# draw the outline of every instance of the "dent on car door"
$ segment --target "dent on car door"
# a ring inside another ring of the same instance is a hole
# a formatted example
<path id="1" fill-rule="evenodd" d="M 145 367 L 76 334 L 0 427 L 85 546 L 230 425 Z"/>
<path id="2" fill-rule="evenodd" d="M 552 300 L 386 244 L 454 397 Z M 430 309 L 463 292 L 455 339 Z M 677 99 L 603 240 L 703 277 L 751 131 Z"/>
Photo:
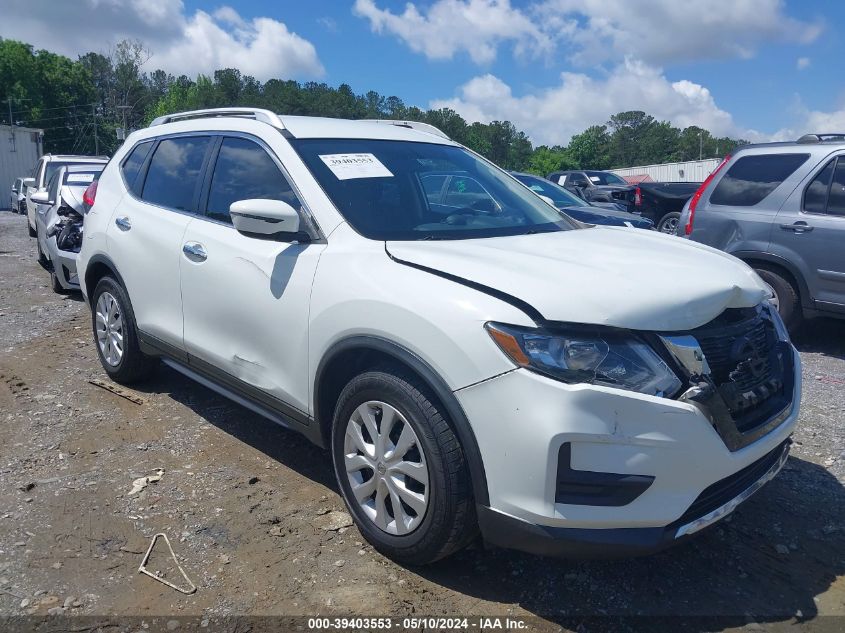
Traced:
<path id="1" fill-rule="evenodd" d="M 792 257 L 793 261 L 801 268 L 813 299 L 819 309 L 845 311 L 845 259 L 842 255 L 842 245 L 845 240 L 845 156 L 838 156 L 826 162 L 811 174 L 806 185 L 797 189 L 778 214 L 773 242 Z"/>
<path id="2" fill-rule="evenodd" d="M 308 309 L 311 287 L 318 260 L 325 245 L 318 243 L 289 243 L 241 235 L 231 224 L 229 208 L 234 201 L 254 199 L 280 199 L 300 210 L 301 204 L 274 155 L 256 141 L 240 137 L 226 137 L 221 141 L 208 178 L 202 204 L 206 216 L 190 223 L 183 240 L 184 246 L 192 251 L 182 254 L 180 264 L 185 330 L 185 344 L 191 363 L 203 370 L 218 374 L 221 379 L 240 381 L 236 386 L 252 388 L 302 412 L 308 412 L 308 378 L 303 368 L 308 366 Z"/>
<path id="3" fill-rule="evenodd" d="M 179 271 L 183 235 L 195 212 L 200 190 L 200 182 L 212 139 L 208 136 L 185 136 L 163 139 L 152 149 L 136 179 L 132 173 L 133 193 L 123 196 L 108 228 L 109 250 L 123 279 L 132 303 L 138 329 L 144 334 L 177 349 L 183 349 L 182 301 Z M 134 149 L 120 167 L 127 179 L 127 170 L 134 170 L 137 166 L 133 160 Z"/>

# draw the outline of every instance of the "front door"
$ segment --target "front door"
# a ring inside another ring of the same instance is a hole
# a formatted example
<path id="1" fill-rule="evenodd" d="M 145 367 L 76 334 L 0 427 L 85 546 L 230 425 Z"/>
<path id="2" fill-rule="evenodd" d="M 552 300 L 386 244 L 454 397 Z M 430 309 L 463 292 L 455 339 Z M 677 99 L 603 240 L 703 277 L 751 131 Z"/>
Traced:
<path id="1" fill-rule="evenodd" d="M 280 167 L 280 162 L 266 147 L 251 139 L 233 136 L 222 139 L 202 206 L 204 213 L 189 225 L 182 241 L 184 249 L 180 261 L 185 343 L 191 364 L 221 380 L 246 390 L 255 398 L 279 409 L 280 402 L 302 412 L 308 412 L 308 333 L 310 292 L 318 260 L 325 245 L 289 243 L 244 236 L 232 226 L 228 208 L 234 201 L 260 198 L 282 200 L 299 209 L 301 205 Z"/>
<path id="2" fill-rule="evenodd" d="M 772 235 L 773 252 L 783 254 L 800 267 L 800 271 L 806 281 L 818 309 L 845 312 L 845 257 L 842 250 L 845 243 L 845 155 L 831 159 L 812 175 L 808 184 L 797 189 L 779 212 Z"/>

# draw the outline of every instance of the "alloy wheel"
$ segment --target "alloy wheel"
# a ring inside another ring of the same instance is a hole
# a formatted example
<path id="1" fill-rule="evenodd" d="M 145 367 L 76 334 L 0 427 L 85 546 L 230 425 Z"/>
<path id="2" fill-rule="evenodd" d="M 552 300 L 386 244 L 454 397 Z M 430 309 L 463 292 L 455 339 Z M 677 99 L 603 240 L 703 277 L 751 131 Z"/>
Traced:
<path id="1" fill-rule="evenodd" d="M 423 448 L 415 431 L 403 415 L 391 405 L 378 401 L 368 401 L 356 408 L 347 423 L 344 440 L 344 464 L 353 497 L 352 502 L 358 504 L 363 513 L 381 530 L 393 535 L 406 535 L 416 529 L 423 521 L 429 502 L 429 475 Z"/>
<path id="2" fill-rule="evenodd" d="M 666 234 L 676 235 L 676 233 L 679 222 L 679 218 L 675 217 L 667 218 L 661 222 L 660 231 Z"/>
<path id="3" fill-rule="evenodd" d="M 102 356 L 110 366 L 115 367 L 120 364 L 124 351 L 124 326 L 123 319 L 119 304 L 113 295 L 108 292 L 103 292 L 98 299 L 96 307 L 96 332 L 98 344 Z"/>

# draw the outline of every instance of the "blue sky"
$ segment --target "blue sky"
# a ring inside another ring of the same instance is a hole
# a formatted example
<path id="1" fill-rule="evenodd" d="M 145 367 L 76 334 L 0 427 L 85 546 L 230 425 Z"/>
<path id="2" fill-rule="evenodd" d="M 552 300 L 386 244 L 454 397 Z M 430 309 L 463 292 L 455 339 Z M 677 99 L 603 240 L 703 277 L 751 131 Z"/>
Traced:
<path id="1" fill-rule="evenodd" d="M 203 0 L 83 0 L 79 27 L 73 26 L 74 10 L 56 20 L 57 3 L 46 0 L 9 0 L 11 18 L 0 25 L 0 36 L 18 38 L 71 55 L 97 48 L 104 50 L 120 37 L 139 37 L 151 50 L 150 70 L 160 66 L 175 74 L 205 72 L 230 64 L 262 79 L 280 77 L 350 84 L 357 93 L 372 89 L 422 107 L 452 107 L 470 120 L 510 119 L 539 143 L 566 143 L 570 136 L 622 109 L 642 109 L 680 126 L 699 124 L 717 133 L 753 139 L 790 138 L 806 131 L 845 131 L 845 91 L 837 63 L 845 51 L 841 27 L 845 22 L 845 3 L 816 0 L 711 0 L 699 3 L 674 0 L 348 0 L 293 1 L 233 0 L 210 2 Z"/>

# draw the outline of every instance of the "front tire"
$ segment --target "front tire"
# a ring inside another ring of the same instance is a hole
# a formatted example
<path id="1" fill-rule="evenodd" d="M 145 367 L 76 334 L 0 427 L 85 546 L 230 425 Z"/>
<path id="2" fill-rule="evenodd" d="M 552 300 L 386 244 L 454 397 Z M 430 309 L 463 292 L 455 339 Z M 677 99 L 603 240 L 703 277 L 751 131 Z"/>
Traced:
<path id="1" fill-rule="evenodd" d="M 29 237 L 33 237 L 37 238 L 37 234 L 36 230 L 32 228 L 32 227 L 29 223 L 28 216 L 27 218 L 27 223 L 28 233 Z"/>
<path id="2" fill-rule="evenodd" d="M 107 275 L 97 283 L 92 298 L 92 324 L 95 346 L 102 365 L 109 377 L 116 382 L 127 385 L 141 381 L 148 377 L 157 364 L 156 359 L 143 354 L 139 348 L 137 331 L 133 310 L 126 290 L 115 280 Z"/>
<path id="3" fill-rule="evenodd" d="M 476 533 L 477 525 L 468 469 L 461 446 L 439 405 L 424 383 L 412 374 L 397 366 L 387 366 L 361 374 L 350 381 L 340 395 L 334 414 L 331 446 L 335 472 L 343 498 L 364 538 L 383 554 L 403 564 L 419 565 L 431 563 L 464 547 Z"/>

